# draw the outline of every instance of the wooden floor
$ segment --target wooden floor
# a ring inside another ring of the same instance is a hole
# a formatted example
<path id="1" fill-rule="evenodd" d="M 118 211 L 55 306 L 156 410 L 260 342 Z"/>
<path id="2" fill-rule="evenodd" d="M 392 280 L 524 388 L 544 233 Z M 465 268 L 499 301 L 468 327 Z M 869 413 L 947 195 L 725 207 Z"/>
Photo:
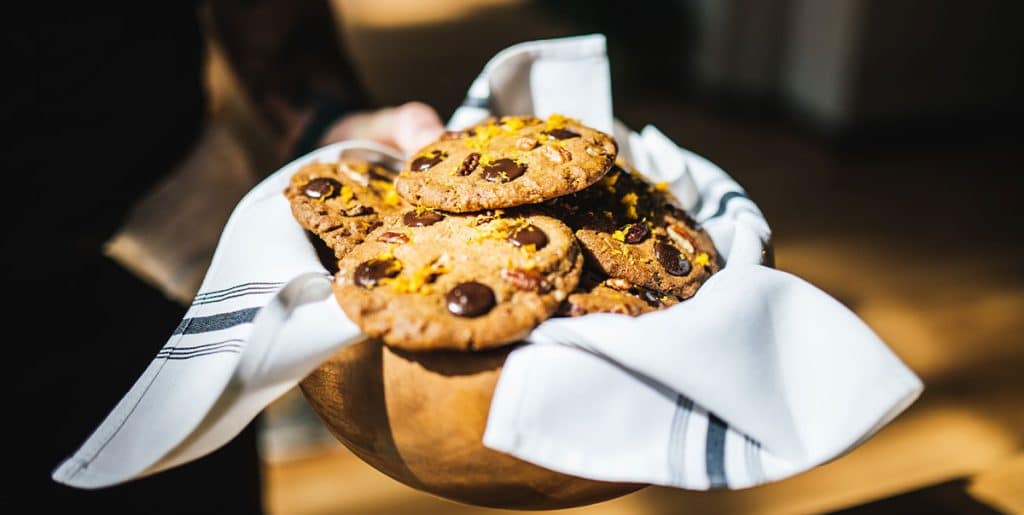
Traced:
<path id="1" fill-rule="evenodd" d="M 857 312 L 924 380 L 927 390 L 915 405 L 866 444 L 834 462 L 791 479 L 745 491 L 700 493 L 653 487 L 616 500 L 566 512 L 596 514 L 743 513 L 810 513 L 847 508 L 913 491 L 913 495 L 894 498 L 900 512 L 927 505 L 956 511 L 956 504 L 925 502 L 954 490 L 1004 510 L 1024 508 L 1014 486 L 1024 487 L 1021 455 L 1024 451 L 1024 266 L 1020 193 L 1024 179 L 1019 150 L 995 145 L 947 145 L 873 152 L 835 152 L 822 142 L 782 122 L 732 118 L 667 97 L 650 97 L 617 104 L 617 115 L 636 128 L 652 122 L 681 144 L 711 159 L 733 175 L 759 204 L 774 229 L 777 266 L 817 284 Z M 274 514 L 497 513 L 491 510 L 454 504 L 408 489 L 368 467 L 338 445 L 328 445 L 302 458 L 270 463 L 265 467 L 267 509 Z M 363 41 L 352 46 L 370 83 L 383 101 L 398 101 L 415 94 L 389 81 L 388 70 L 428 52 L 415 44 L 430 36 L 430 24 L 401 26 L 402 18 L 379 17 L 371 2 L 352 2 L 347 10 L 348 38 Z M 455 69 L 438 83 L 458 93 L 424 91 L 424 97 L 442 104 L 460 95 L 480 63 Z M 449 59 L 480 59 L 518 35 L 506 31 L 469 49 L 451 50 Z M 558 33 L 560 23 L 537 22 L 535 31 Z M 437 26 L 468 14 L 455 10 Z M 412 33 L 403 45 L 392 36 Z M 422 2 L 425 11 L 438 2 Z"/>

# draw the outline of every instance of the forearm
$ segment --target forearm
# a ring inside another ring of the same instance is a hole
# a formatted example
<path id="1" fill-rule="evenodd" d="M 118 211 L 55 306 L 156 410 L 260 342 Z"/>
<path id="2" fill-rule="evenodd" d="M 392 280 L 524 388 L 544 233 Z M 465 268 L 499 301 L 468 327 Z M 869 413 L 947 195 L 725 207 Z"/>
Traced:
<path id="1" fill-rule="evenodd" d="M 345 53 L 335 28 L 336 18 L 325 0 L 209 0 L 206 19 L 213 36 L 222 47 L 234 72 L 252 104 L 287 148 L 295 146 L 303 134 L 309 134 L 307 125 L 319 120 L 325 129 L 324 117 L 333 117 L 369 107 L 366 95 Z"/>

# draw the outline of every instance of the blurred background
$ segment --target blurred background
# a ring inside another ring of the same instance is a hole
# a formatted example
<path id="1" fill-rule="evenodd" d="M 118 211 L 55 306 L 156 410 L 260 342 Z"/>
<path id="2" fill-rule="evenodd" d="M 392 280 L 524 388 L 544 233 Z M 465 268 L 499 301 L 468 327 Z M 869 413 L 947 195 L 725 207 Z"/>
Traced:
<path id="1" fill-rule="evenodd" d="M 832 294 L 862 317 L 926 383 L 922 399 L 870 441 L 838 460 L 788 480 L 743 491 L 691 492 L 652 487 L 619 499 L 565 513 L 596 514 L 743 513 L 975 513 L 1024 512 L 1024 250 L 1021 197 L 1024 175 L 1019 126 L 1024 66 L 1024 3 L 1014 1 L 836 0 L 655 0 L 607 3 L 583 0 L 332 0 L 327 12 L 370 105 L 394 105 L 414 99 L 433 105 L 444 119 L 459 104 L 470 82 L 493 53 L 520 41 L 599 32 L 608 36 L 616 116 L 635 129 L 653 123 L 681 145 L 717 163 L 747 189 L 773 227 L 777 267 L 799 275 Z M 131 228 L 146 227 L 146 209 L 138 209 L 108 249 L 112 256 L 175 299 L 190 300 L 229 209 L 254 181 L 282 164 L 274 151 L 274 124 L 266 118 L 216 29 L 206 31 L 203 64 L 210 128 L 183 168 L 224 178 L 220 207 L 208 207 L 209 235 L 183 251 L 179 242 Z M 272 514 L 499 513 L 495 510 L 457 505 L 408 488 L 373 470 L 334 441 L 293 391 L 259 419 L 264 508 Z M 185 178 L 147 193 L 156 202 L 188 186 Z M 208 20 L 209 9 L 202 6 L 196 16 Z"/>

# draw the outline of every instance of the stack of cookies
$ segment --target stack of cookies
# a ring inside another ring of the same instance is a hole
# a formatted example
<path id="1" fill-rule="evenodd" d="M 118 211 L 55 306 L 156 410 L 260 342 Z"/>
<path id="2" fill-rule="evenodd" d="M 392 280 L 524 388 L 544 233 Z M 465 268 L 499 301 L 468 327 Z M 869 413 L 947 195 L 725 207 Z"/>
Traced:
<path id="1" fill-rule="evenodd" d="M 617 145 L 611 136 L 557 114 L 544 120 L 527 116 L 512 116 L 486 122 L 464 131 L 450 132 L 415 155 L 399 174 L 368 162 L 311 163 L 294 175 L 286 192 L 297 221 L 331 248 L 339 261 L 334 291 L 343 310 L 364 332 L 405 350 L 493 348 L 517 341 L 550 316 L 577 316 L 598 312 L 638 315 L 669 306 L 690 297 L 719 266 L 712 242 L 668 192 L 666 184 L 652 184 L 617 159 Z"/>

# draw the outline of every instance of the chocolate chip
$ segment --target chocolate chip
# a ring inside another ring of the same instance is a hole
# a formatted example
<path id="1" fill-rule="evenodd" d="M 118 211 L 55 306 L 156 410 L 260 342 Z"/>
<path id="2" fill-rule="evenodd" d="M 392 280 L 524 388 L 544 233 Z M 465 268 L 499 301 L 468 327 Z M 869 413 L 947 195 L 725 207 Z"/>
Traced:
<path id="1" fill-rule="evenodd" d="M 345 216 L 360 216 L 372 214 L 376 211 L 370 206 L 367 206 L 359 204 L 354 204 L 356 205 L 351 205 L 339 210 L 339 213 Z"/>
<path id="2" fill-rule="evenodd" d="M 377 285 L 381 279 L 395 277 L 401 270 L 400 264 L 394 259 L 372 259 L 358 265 L 354 272 L 353 279 L 356 284 L 360 286 L 368 289 Z"/>
<path id="3" fill-rule="evenodd" d="M 420 227 L 429 226 L 441 221 L 444 217 L 444 215 L 435 211 L 427 210 L 420 212 L 413 210 L 403 214 L 403 222 L 406 226 L 413 227 Z"/>
<path id="4" fill-rule="evenodd" d="M 646 240 L 651 234 L 649 226 L 645 223 L 635 223 L 629 225 L 624 237 L 625 244 L 637 244 Z"/>
<path id="5" fill-rule="evenodd" d="M 481 155 L 475 152 L 470 154 L 465 158 L 456 172 L 456 175 L 461 176 L 466 176 L 472 173 L 478 166 Z"/>
<path id="6" fill-rule="evenodd" d="M 404 234 L 395 232 L 384 232 L 378 236 L 377 241 L 386 243 L 397 244 L 404 244 L 409 242 L 408 236 Z"/>
<path id="7" fill-rule="evenodd" d="M 303 192 L 307 197 L 316 199 L 325 200 L 339 195 L 342 187 L 340 182 L 331 178 L 315 178 L 307 183 L 303 188 Z"/>
<path id="8" fill-rule="evenodd" d="M 539 250 L 545 247 L 548 243 L 548 239 L 545 233 L 537 227 L 531 224 L 513 234 L 509 235 L 507 239 L 516 247 L 522 247 L 531 244 L 535 246 L 535 250 Z"/>
<path id="9" fill-rule="evenodd" d="M 440 150 L 433 150 L 429 155 L 417 157 L 417 158 L 413 160 L 410 166 L 411 171 L 420 172 L 428 170 L 448 157 L 447 153 Z"/>
<path id="10" fill-rule="evenodd" d="M 664 269 L 671 275 L 676 276 L 685 276 L 690 273 L 692 266 L 686 257 L 682 255 L 678 249 L 663 241 L 659 241 L 654 245 L 655 256 Z"/>
<path id="11" fill-rule="evenodd" d="M 657 292 L 653 290 L 646 288 L 640 288 L 638 295 L 639 298 L 644 301 L 650 306 L 655 308 L 661 306 L 661 295 Z"/>
<path id="12" fill-rule="evenodd" d="M 544 131 L 545 135 L 552 139 L 561 140 L 573 138 L 581 136 L 580 134 L 571 130 L 562 128 L 560 129 L 555 129 Z"/>
<path id="13" fill-rule="evenodd" d="M 474 317 L 482 315 L 490 311 L 496 303 L 493 291 L 487 286 L 477 282 L 465 282 L 457 285 L 448 292 L 446 296 L 447 309 L 454 315 L 464 317 Z"/>
<path id="14" fill-rule="evenodd" d="M 508 182 L 517 178 L 524 174 L 526 170 L 526 166 L 517 162 L 512 159 L 505 158 L 499 159 L 484 167 L 483 172 L 484 179 L 491 182 Z"/>

